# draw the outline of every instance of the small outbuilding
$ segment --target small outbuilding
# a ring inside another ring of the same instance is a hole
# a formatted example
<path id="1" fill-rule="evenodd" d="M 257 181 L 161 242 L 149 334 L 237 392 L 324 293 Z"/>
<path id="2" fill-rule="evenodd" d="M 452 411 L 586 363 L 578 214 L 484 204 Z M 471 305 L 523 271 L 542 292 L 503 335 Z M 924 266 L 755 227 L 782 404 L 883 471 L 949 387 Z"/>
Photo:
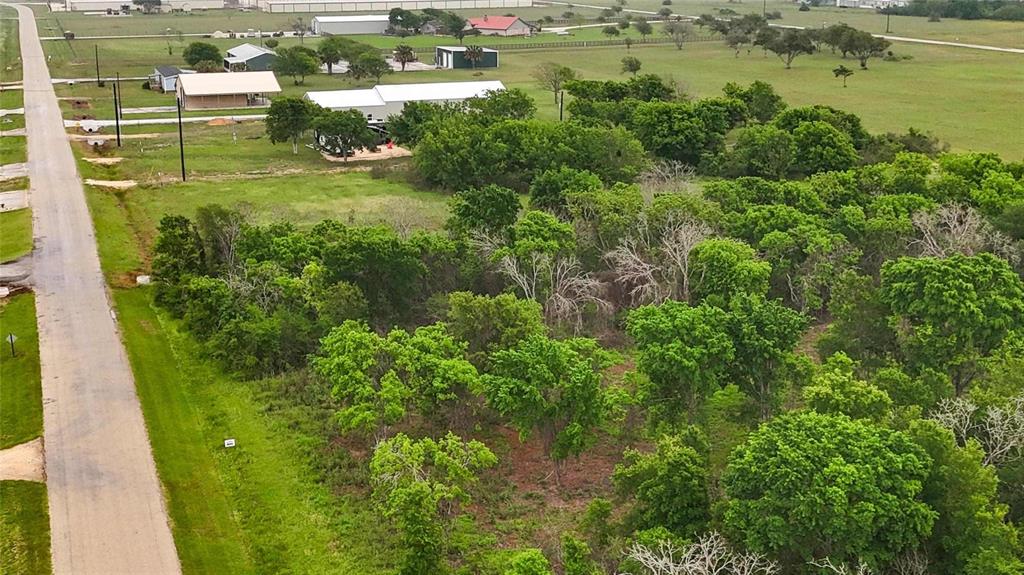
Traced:
<path id="1" fill-rule="evenodd" d="M 481 59 L 475 63 L 465 58 L 468 46 L 439 46 L 435 48 L 435 64 L 436 68 L 451 69 L 482 68 L 495 68 L 499 66 L 498 50 L 486 48 L 482 48 L 483 55 Z"/>
<path id="2" fill-rule="evenodd" d="M 389 14 L 365 14 L 363 15 L 326 16 L 317 16 L 312 19 L 312 30 L 314 34 L 323 36 L 332 35 L 353 35 L 384 34 L 390 27 Z"/>
<path id="3" fill-rule="evenodd" d="M 280 93 L 281 89 L 273 72 L 267 71 L 248 72 L 189 74 L 178 75 L 176 90 L 185 110 L 217 109 L 258 107 L 264 107 L 270 104 L 269 96 Z"/>
<path id="4" fill-rule="evenodd" d="M 482 35 L 511 36 L 531 36 L 535 27 L 520 18 L 515 16 L 486 16 L 468 18 L 468 26 L 478 31 Z"/>
<path id="5" fill-rule="evenodd" d="M 249 43 L 245 43 L 228 50 L 227 55 L 224 59 L 224 69 L 229 72 L 252 71 L 266 71 L 271 70 L 272 65 L 277 57 L 276 52 L 268 48 L 254 45 Z"/>
<path id="6" fill-rule="evenodd" d="M 484 97 L 490 92 L 506 90 L 504 84 L 499 81 L 469 81 L 465 82 L 450 82 L 379 85 L 371 89 L 365 89 L 307 92 L 304 98 L 324 108 L 335 110 L 344 110 L 355 109 L 360 110 L 371 124 L 382 124 L 389 116 L 400 114 L 408 102 L 432 102 L 436 103 L 459 102 L 475 97 Z"/>
<path id="7" fill-rule="evenodd" d="M 149 89 L 164 92 L 171 92 L 175 91 L 178 76 L 184 74 L 192 74 L 196 72 L 189 70 L 182 70 L 174 66 L 164 65 L 166 66 L 157 66 L 149 77 Z"/>

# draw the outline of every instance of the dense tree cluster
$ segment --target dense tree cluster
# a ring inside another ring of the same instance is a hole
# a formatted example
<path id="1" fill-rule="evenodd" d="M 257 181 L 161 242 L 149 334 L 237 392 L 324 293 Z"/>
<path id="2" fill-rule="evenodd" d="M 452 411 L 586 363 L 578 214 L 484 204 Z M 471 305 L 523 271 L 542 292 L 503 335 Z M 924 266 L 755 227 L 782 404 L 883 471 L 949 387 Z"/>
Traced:
<path id="1" fill-rule="evenodd" d="M 1024 515 L 1024 165 L 981 153 L 944 154 L 922 134 L 872 136 L 856 116 L 825 106 L 787 107 L 767 84 L 727 85 L 724 97 L 683 101 L 668 82 L 639 74 L 621 83 L 565 79 L 573 120 L 557 123 L 533 119 L 530 98 L 514 90 L 456 105 L 410 105 L 390 126 L 414 151 L 413 168 L 426 182 L 453 192 L 443 231 L 400 234 L 390 228 L 326 221 L 304 231 L 286 224 L 254 225 L 241 212 L 215 207 L 162 219 L 153 262 L 157 300 L 229 367 L 259 376 L 293 369 L 328 389 L 334 425 L 363 449 L 376 511 L 397 530 L 395 565 L 401 573 L 572 574 L 748 573 L 814 575 L 825 573 L 1020 575 L 1024 570 L 1017 527 Z M 533 541 L 517 532 L 514 546 L 466 541 L 479 528 L 469 503 L 503 504 L 508 482 L 488 469 L 508 463 L 496 425 L 533 444 L 548 459 L 555 493 L 565 489 L 565 465 L 599 447 L 621 453 L 603 491 L 551 540 Z"/>

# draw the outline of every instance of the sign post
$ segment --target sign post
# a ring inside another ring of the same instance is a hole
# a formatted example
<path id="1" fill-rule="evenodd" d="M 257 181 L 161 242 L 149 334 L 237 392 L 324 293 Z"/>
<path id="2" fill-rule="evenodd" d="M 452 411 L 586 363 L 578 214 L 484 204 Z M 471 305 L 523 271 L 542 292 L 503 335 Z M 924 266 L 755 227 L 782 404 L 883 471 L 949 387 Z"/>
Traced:
<path id="1" fill-rule="evenodd" d="M 15 342 L 17 341 L 17 337 L 12 333 L 11 333 L 6 337 L 6 341 L 9 342 L 11 354 L 11 358 L 16 356 Z"/>

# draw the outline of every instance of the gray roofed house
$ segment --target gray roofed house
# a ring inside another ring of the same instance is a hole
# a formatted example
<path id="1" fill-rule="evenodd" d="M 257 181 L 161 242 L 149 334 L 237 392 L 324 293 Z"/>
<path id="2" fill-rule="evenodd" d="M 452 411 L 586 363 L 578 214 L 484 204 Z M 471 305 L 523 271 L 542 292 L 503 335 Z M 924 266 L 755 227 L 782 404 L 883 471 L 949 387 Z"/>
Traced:
<path id="1" fill-rule="evenodd" d="M 227 55 L 224 59 L 224 69 L 227 71 L 266 71 L 270 69 L 277 56 L 273 50 L 247 43 L 232 48 L 227 51 Z"/>
<path id="2" fill-rule="evenodd" d="M 175 90 L 177 77 L 182 74 L 191 74 L 195 71 L 187 70 L 182 70 L 175 66 L 167 65 L 156 66 L 153 73 L 149 77 L 149 86 L 151 90 L 158 90 L 164 92 L 171 92 Z"/>

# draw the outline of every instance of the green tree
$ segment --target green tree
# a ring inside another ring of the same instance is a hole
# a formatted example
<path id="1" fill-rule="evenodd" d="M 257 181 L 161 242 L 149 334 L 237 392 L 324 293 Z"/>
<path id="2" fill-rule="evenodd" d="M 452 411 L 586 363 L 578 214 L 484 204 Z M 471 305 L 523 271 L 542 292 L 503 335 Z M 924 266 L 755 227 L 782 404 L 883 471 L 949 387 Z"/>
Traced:
<path id="1" fill-rule="evenodd" d="M 603 571 L 600 570 L 591 556 L 591 550 L 587 543 L 579 539 L 569 532 L 562 535 L 561 550 L 562 566 L 564 575 L 602 575 Z"/>
<path id="2" fill-rule="evenodd" d="M 729 97 L 736 98 L 744 102 L 747 106 L 749 115 L 756 120 L 763 123 L 769 122 L 777 115 L 785 109 L 786 105 L 782 98 L 776 93 L 771 85 L 758 79 L 746 88 L 734 83 L 728 83 L 723 89 L 724 94 Z"/>
<path id="3" fill-rule="evenodd" d="M 402 537 L 404 552 L 398 573 L 402 575 L 417 575 L 446 572 L 445 559 L 454 522 L 462 506 L 471 501 L 470 490 L 477 482 L 477 472 L 496 465 L 497 459 L 485 445 L 477 441 L 465 441 L 449 432 L 443 439 L 426 438 L 415 440 L 401 433 L 381 442 L 375 448 L 369 466 L 374 499 L 384 515 L 397 523 Z"/>
<path id="4" fill-rule="evenodd" d="M 475 71 L 476 65 L 484 59 L 485 53 L 482 47 L 473 45 L 468 47 L 467 47 L 463 54 L 464 58 L 471 63 L 471 66 Z"/>
<path id="5" fill-rule="evenodd" d="M 635 77 L 640 70 L 642 65 L 641 61 L 637 58 L 632 56 L 628 56 L 623 58 L 621 62 L 622 66 L 622 73 L 631 73 Z"/>
<path id="6" fill-rule="evenodd" d="M 275 73 L 292 77 L 295 85 L 303 84 L 306 76 L 316 74 L 319 69 L 317 53 L 303 46 L 293 46 L 278 51 L 277 59 L 272 63 L 272 68 Z"/>
<path id="7" fill-rule="evenodd" d="M 467 19 L 453 12 L 444 12 L 441 17 L 442 24 L 447 34 L 457 38 L 461 46 L 466 35 L 472 35 L 479 34 L 479 31 L 469 26 Z"/>
<path id="8" fill-rule="evenodd" d="M 265 123 L 267 133 L 272 144 L 286 141 L 291 142 L 294 154 L 298 154 L 298 144 L 302 137 L 313 125 L 314 120 L 318 112 L 318 106 L 304 99 L 295 97 L 274 98 L 268 111 Z"/>
<path id="9" fill-rule="evenodd" d="M 450 215 L 445 227 L 455 234 L 466 234 L 477 232 L 492 234 L 502 234 L 516 222 L 520 207 L 518 194 L 513 190 L 492 184 L 483 187 L 464 190 L 454 195 L 450 203 Z"/>
<path id="10" fill-rule="evenodd" d="M 999 481 L 994 468 L 982 464 L 984 454 L 978 444 L 972 441 L 959 448 L 952 432 L 929 420 L 918 420 L 911 423 L 908 433 L 928 454 L 934 462 L 929 475 L 923 485 L 922 499 L 938 513 L 932 533 L 924 544 L 925 554 L 930 559 L 929 573 L 948 575 L 966 574 L 979 575 L 983 573 L 1004 574 L 1024 572 L 1024 564 L 1016 554 L 1018 543 L 1014 527 L 1005 520 L 1007 507 L 999 501 L 997 493 Z"/>
<path id="11" fill-rule="evenodd" d="M 878 569 L 902 552 L 914 549 L 929 535 L 937 514 L 921 500 L 923 481 L 928 477 L 932 461 L 906 434 L 843 416 L 805 412 L 779 416 L 749 435 L 747 442 L 734 451 L 722 480 L 727 494 L 723 520 L 727 531 L 753 551 L 771 554 L 787 569 L 796 570 L 811 560 L 830 559 L 841 564 L 859 561 Z"/>
<path id="12" fill-rule="evenodd" d="M 222 62 L 222 57 L 221 52 L 219 48 L 212 44 L 204 42 L 192 42 L 183 50 L 182 55 L 183 59 L 190 65 L 194 66 L 202 61 L 207 61 Z"/>
<path id="13" fill-rule="evenodd" d="M 401 70 L 405 71 L 407 63 L 417 62 L 418 58 L 413 48 L 406 44 L 400 44 L 393 50 L 393 60 L 401 65 Z"/>
<path id="14" fill-rule="evenodd" d="M 498 121 L 504 119 L 516 119 L 523 120 L 532 118 L 536 110 L 533 100 L 527 93 L 518 88 L 502 90 L 487 91 L 484 96 L 466 99 L 466 107 L 470 110 L 486 116 L 486 121 Z"/>
<path id="15" fill-rule="evenodd" d="M 727 238 L 714 238 L 701 241 L 690 253 L 690 278 L 691 293 L 696 301 L 706 300 L 716 305 L 723 306 L 735 296 L 744 294 L 763 295 L 767 293 L 771 267 L 769 263 L 758 259 L 753 248 L 741 241 Z"/>
<path id="16" fill-rule="evenodd" d="M 412 11 L 397 7 L 390 10 L 389 15 L 389 22 L 392 28 L 417 31 L 425 21 L 425 16 L 422 16 Z"/>
<path id="17" fill-rule="evenodd" d="M 554 463 L 556 480 L 560 482 L 562 461 L 571 455 L 579 455 L 591 444 L 598 426 L 605 421 L 605 391 L 601 383 L 601 371 L 613 363 L 614 355 L 602 349 L 595 340 L 578 338 L 557 341 L 536 334 L 518 343 L 515 347 L 494 352 L 489 359 L 491 369 L 482 381 L 488 405 L 510 420 L 523 437 L 535 431 L 539 434 L 546 454 Z"/>
<path id="18" fill-rule="evenodd" d="M 610 39 L 616 37 L 620 35 L 620 31 L 618 27 L 613 25 L 609 25 L 611 26 L 606 26 L 602 28 L 601 32 Z"/>
<path id="19" fill-rule="evenodd" d="M 366 117 L 359 110 L 351 109 L 342 111 L 326 111 L 317 116 L 313 122 L 313 127 L 316 131 L 320 147 L 336 154 L 340 153 L 346 162 L 349 156 L 357 150 L 372 146 L 377 141 L 376 133 L 369 128 Z"/>
<path id="20" fill-rule="evenodd" d="M 653 27 L 650 22 L 643 18 L 638 18 L 633 24 L 635 30 L 640 34 L 642 39 L 647 39 L 645 38 L 653 33 Z"/>
<path id="21" fill-rule="evenodd" d="M 355 79 L 374 78 L 379 83 L 382 76 L 392 73 L 393 71 L 390 65 L 379 53 L 367 51 L 360 54 L 352 61 L 350 61 L 348 74 Z"/>
<path id="22" fill-rule="evenodd" d="M 476 295 L 469 292 L 454 292 L 448 295 L 448 310 L 446 316 L 449 331 L 456 340 L 467 342 L 467 353 L 471 360 L 475 359 L 478 366 L 484 363 L 485 355 L 504 349 L 512 348 L 527 338 L 544 335 L 547 331 L 543 323 L 542 309 L 536 301 L 518 298 L 512 294 L 500 294 L 496 296 Z"/>
<path id="23" fill-rule="evenodd" d="M 884 263 L 881 274 L 881 297 L 891 310 L 890 325 L 896 329 L 899 346 L 910 365 L 918 369 L 929 368 L 939 369 L 949 375 L 958 396 L 964 393 L 979 371 L 978 361 L 1000 346 L 1007 334 L 1024 327 L 1024 283 L 1006 261 L 985 252 L 976 256 L 953 255 L 947 258 L 922 257 L 914 258 L 906 257 Z"/>
<path id="24" fill-rule="evenodd" d="M 554 575 L 549 562 L 542 552 L 538 549 L 529 549 L 515 553 L 509 562 L 509 566 L 503 573 L 503 575 Z"/>
<path id="25" fill-rule="evenodd" d="M 158 234 L 154 247 L 154 256 L 152 266 L 156 301 L 179 314 L 183 312 L 183 287 L 191 277 L 205 274 L 205 257 L 202 241 L 192 221 L 183 216 L 166 215 L 161 218 L 158 228 Z"/>
<path id="26" fill-rule="evenodd" d="M 555 103 L 557 106 L 560 91 L 565 83 L 576 79 L 576 74 L 574 70 L 566 66 L 553 62 L 547 62 L 539 65 L 535 68 L 532 74 L 537 83 L 542 89 L 553 92 Z"/>
<path id="27" fill-rule="evenodd" d="M 882 56 L 892 43 L 888 40 L 875 36 L 869 32 L 851 29 L 842 35 L 838 47 L 844 54 L 851 54 L 858 59 L 861 69 L 867 70 L 867 61 L 872 57 L 878 57 Z"/>
<path id="28" fill-rule="evenodd" d="M 316 52 L 319 63 L 327 66 L 329 76 L 333 73 L 333 66 L 341 60 L 346 41 L 344 38 L 337 36 L 330 36 L 320 41 L 318 45 Z"/>
<path id="29" fill-rule="evenodd" d="M 658 306 L 644 306 L 631 311 L 627 317 L 627 332 L 633 339 L 639 352 L 637 367 L 650 380 L 640 392 L 640 399 L 657 419 L 675 420 L 688 411 L 693 415 L 703 399 L 722 385 L 729 363 L 735 358 L 735 350 L 728 332 L 728 314 L 720 308 L 704 304 L 694 307 L 675 301 L 668 301 Z"/>
<path id="30" fill-rule="evenodd" d="M 623 463 L 617 464 L 613 475 L 616 491 L 634 502 L 630 514 L 630 525 L 640 529 L 645 529 L 663 526 L 682 538 L 688 538 L 702 532 L 710 518 L 710 506 L 708 496 L 708 474 L 706 458 L 680 436 L 665 435 L 658 439 L 654 451 L 647 452 L 631 449 L 625 450 Z"/>
<path id="31" fill-rule="evenodd" d="M 793 61 L 801 55 L 814 53 L 815 47 L 810 33 L 806 30 L 790 29 L 786 29 L 779 35 L 762 44 L 763 47 L 777 55 L 784 63 L 786 69 L 790 69 Z"/>
<path id="32" fill-rule="evenodd" d="M 828 414 L 843 414 L 855 419 L 868 419 L 883 423 L 893 402 L 886 392 L 867 382 L 857 378 L 854 372 L 856 365 L 849 357 L 842 353 L 837 353 L 826 360 L 819 373 L 815 376 L 811 385 L 804 388 L 803 397 L 808 406 L 818 412 Z"/>
<path id="33" fill-rule="evenodd" d="M 855 73 L 844 65 L 840 65 L 840 66 L 832 70 L 835 78 L 842 78 L 843 82 L 843 88 L 847 87 L 847 79 Z"/>
<path id="34" fill-rule="evenodd" d="M 694 35 L 694 29 L 692 24 L 677 20 L 665 22 L 662 29 L 663 34 L 671 39 L 678 50 L 682 50 L 684 43 Z"/>
<path id="35" fill-rule="evenodd" d="M 858 162 L 858 155 L 854 146 L 848 136 L 828 123 L 819 121 L 801 123 L 793 132 L 793 139 L 796 152 L 796 167 L 808 175 L 820 172 L 831 171 L 842 171 L 852 167 Z"/>
<path id="36" fill-rule="evenodd" d="M 756 176 L 781 180 L 785 178 L 794 160 L 795 152 L 795 143 L 790 133 L 768 124 L 751 126 L 740 131 L 733 149 L 733 156 L 745 175 Z"/>
<path id="37" fill-rule="evenodd" d="M 556 169 L 547 170 L 540 174 L 531 182 L 529 192 L 531 209 L 546 210 L 561 216 L 567 215 L 567 205 L 566 198 L 573 195 L 602 189 L 603 185 L 600 178 L 591 172 L 584 170 L 579 170 L 566 166 L 562 166 Z"/>

